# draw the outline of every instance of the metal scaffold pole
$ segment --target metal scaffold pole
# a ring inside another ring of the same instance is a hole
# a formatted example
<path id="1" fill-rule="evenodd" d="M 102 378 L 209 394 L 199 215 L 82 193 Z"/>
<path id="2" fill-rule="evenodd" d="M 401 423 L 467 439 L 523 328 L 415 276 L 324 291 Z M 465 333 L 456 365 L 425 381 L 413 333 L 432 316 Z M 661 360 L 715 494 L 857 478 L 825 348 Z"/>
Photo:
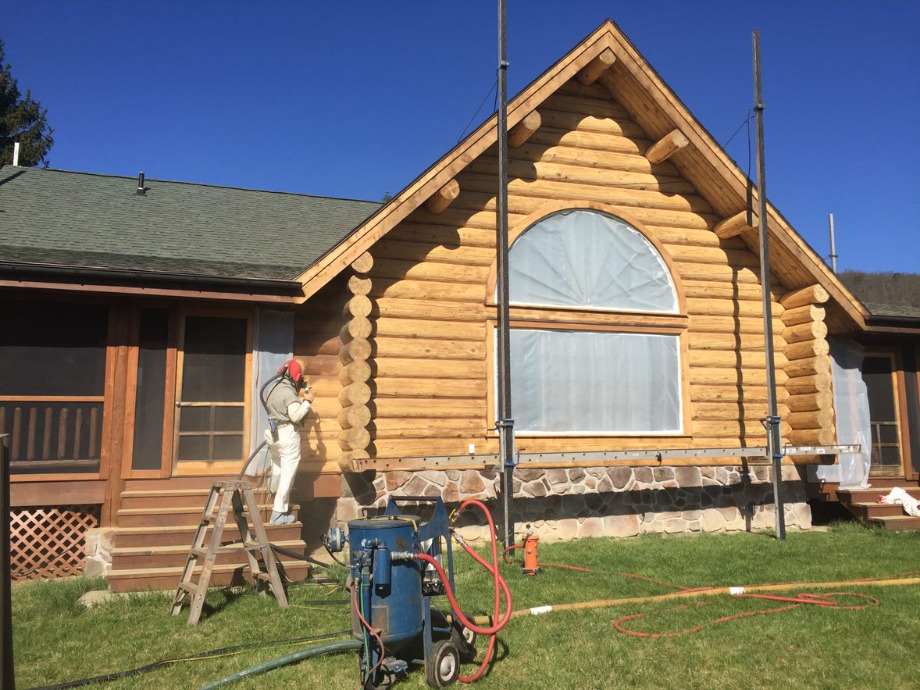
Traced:
<path id="1" fill-rule="evenodd" d="M 776 536 L 778 540 L 785 540 L 785 526 L 784 505 L 781 491 L 783 450 L 780 435 L 780 419 L 777 412 L 772 321 L 772 309 L 766 199 L 766 173 L 764 151 L 763 101 L 762 92 L 759 29 L 753 32 L 753 62 L 754 70 L 757 176 L 759 211 L 760 260 L 762 289 L 768 408 L 766 423 L 768 456 L 772 462 Z"/>
<path id="2" fill-rule="evenodd" d="M 508 66 L 506 50 L 505 0 L 498 0 L 498 40 L 499 44 L 498 87 L 499 100 L 497 124 L 499 156 L 499 183 L 497 212 L 498 296 L 498 361 L 499 369 L 498 402 L 499 414 L 496 424 L 499 434 L 502 463 L 501 482 L 501 492 L 503 527 L 503 539 L 506 546 L 514 545 L 513 493 L 514 441 L 513 421 L 511 417 L 510 354 L 508 251 L 508 150 L 507 115 L 507 70 Z"/>

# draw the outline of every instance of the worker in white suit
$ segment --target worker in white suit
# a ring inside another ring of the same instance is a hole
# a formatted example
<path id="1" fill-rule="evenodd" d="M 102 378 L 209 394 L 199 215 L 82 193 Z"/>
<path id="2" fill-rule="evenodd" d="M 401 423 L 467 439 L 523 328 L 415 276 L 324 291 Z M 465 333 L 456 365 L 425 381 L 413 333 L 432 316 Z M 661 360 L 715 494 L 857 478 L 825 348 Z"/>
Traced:
<path id="1" fill-rule="evenodd" d="M 290 511 L 289 498 L 301 457 L 301 438 L 299 429 L 310 408 L 314 398 L 303 375 L 301 363 L 293 359 L 284 363 L 279 370 L 281 377 L 267 396 L 267 406 L 270 428 L 264 432 L 272 460 L 272 474 L 270 486 L 275 493 L 272 515 L 270 521 L 272 525 L 284 525 L 295 521 Z"/>

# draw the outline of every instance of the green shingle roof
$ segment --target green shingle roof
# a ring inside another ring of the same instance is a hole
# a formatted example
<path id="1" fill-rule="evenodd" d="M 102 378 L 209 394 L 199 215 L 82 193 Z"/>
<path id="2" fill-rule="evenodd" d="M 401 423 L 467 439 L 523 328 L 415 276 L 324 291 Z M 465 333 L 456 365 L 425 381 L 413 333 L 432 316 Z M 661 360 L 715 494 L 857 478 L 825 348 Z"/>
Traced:
<path id="1" fill-rule="evenodd" d="M 344 238 L 381 205 L 371 202 L 146 179 L 144 195 L 137 195 L 137 178 L 45 169 L 0 167 L 0 262 L 180 274 L 207 277 L 293 279 Z"/>

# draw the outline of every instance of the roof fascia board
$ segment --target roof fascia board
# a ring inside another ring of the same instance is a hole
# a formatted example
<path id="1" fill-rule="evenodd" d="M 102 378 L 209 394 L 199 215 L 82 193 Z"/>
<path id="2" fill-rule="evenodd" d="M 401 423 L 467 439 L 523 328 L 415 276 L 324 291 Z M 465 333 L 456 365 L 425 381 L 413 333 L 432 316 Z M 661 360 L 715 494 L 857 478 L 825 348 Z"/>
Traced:
<path id="1" fill-rule="evenodd" d="M 625 35 L 616 30 L 611 32 L 614 52 L 618 60 L 664 110 L 666 114 L 691 141 L 692 150 L 699 153 L 723 177 L 740 199 L 747 199 L 748 179 L 702 125 L 664 82 Z M 800 259 L 805 267 L 842 307 L 859 327 L 865 329 L 868 312 L 772 205 L 767 201 L 768 226 L 771 238 L 781 243 Z M 755 200 L 758 192 L 756 185 L 753 190 Z"/>
<path id="2" fill-rule="evenodd" d="M 294 297 L 274 294 L 236 293 L 196 289 L 178 289 L 86 283 L 81 284 L 33 280 L 0 279 L 0 288 L 29 289 L 67 293 L 88 293 L 105 295 L 159 297 L 231 302 L 286 304 L 297 304 Z"/>
<path id="3" fill-rule="evenodd" d="M 297 278 L 303 285 L 303 294 L 297 301 L 303 302 L 318 291 L 342 270 L 418 208 L 433 194 L 497 141 L 497 114 L 491 117 L 468 137 L 427 170 L 375 214 L 368 219 L 347 238 L 332 249 Z M 609 21 L 605 23 L 536 79 L 509 103 L 507 121 L 509 130 L 605 49 L 613 46 Z"/>

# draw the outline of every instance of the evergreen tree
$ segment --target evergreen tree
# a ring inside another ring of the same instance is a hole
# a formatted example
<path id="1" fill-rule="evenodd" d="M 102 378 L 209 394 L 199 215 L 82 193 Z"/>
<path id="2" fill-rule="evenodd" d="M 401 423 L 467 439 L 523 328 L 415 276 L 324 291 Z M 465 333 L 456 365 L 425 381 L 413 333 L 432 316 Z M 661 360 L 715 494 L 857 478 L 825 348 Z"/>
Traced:
<path id="1" fill-rule="evenodd" d="M 24 99 L 10 71 L 11 66 L 4 62 L 4 44 L 0 38 L 0 165 L 12 164 L 13 158 L 14 141 L 20 141 L 19 165 L 23 166 L 48 165 L 47 155 L 53 144 L 52 129 L 47 125 L 47 109 L 31 97 L 31 91 L 27 89 Z"/>

